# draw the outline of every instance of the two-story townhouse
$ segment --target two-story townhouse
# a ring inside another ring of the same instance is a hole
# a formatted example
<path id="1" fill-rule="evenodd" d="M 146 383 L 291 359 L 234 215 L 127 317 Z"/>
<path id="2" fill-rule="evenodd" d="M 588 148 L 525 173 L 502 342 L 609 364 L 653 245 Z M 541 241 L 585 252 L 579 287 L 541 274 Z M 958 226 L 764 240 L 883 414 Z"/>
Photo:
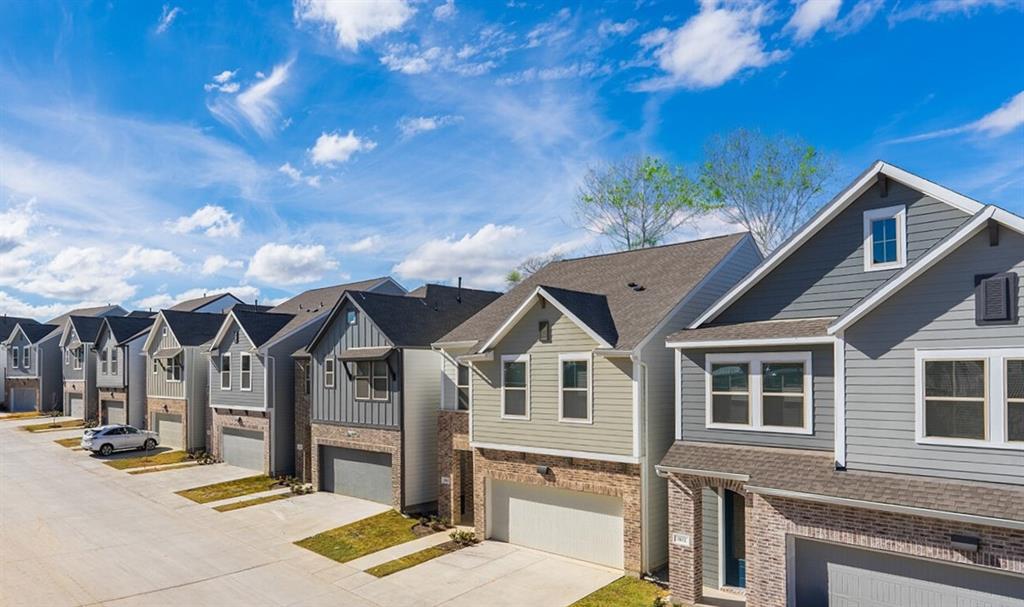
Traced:
<path id="1" fill-rule="evenodd" d="M 387 504 L 401 511 L 426 512 L 436 509 L 438 489 L 437 418 L 441 386 L 437 377 L 442 365 L 442 355 L 430 347 L 432 343 L 499 297 L 499 293 L 428 284 L 407 294 L 391 295 L 360 291 L 346 291 L 305 350 L 299 364 L 303 381 L 295 385 L 309 394 L 296 393 L 297 419 L 309 419 L 307 433 L 301 440 L 311 455 L 304 477 L 310 479 L 319 489 Z"/>
<path id="2" fill-rule="evenodd" d="M 146 361 L 141 351 L 153 322 L 153 317 L 128 314 L 128 316 L 103 318 L 95 340 L 95 364 L 99 419 L 101 424 L 130 424 L 140 428 L 146 428 Z"/>
<path id="3" fill-rule="evenodd" d="M 733 590 L 751 605 L 974 605 L 1024 606 L 1024 351 L 1018 276 L 1024 268 L 1024 221 L 880 161 L 859 177 L 687 329 L 666 339 L 676 356 L 677 397 L 676 440 L 657 470 L 670 480 L 670 583 L 674 600 L 698 604 L 706 588 Z"/>
<path id="4" fill-rule="evenodd" d="M 8 364 L 8 348 L 0 341 L 0 406 L 9 411 L 11 410 L 10 402 L 7 398 L 7 391 L 5 382 Z M 10 336 L 16 325 L 20 323 L 32 324 L 38 322 L 33 319 L 10 316 L 4 315 L 0 316 L 0 338 L 6 339 Z"/>
<path id="5" fill-rule="evenodd" d="M 442 410 L 439 423 L 441 515 L 463 524 L 474 523 L 479 536 L 505 541 L 639 573 L 658 569 L 667 559 L 666 486 L 653 470 L 672 441 L 673 396 L 672 355 L 664 346 L 664 336 L 687 325 L 761 260 L 761 254 L 749 234 L 737 234 L 671 245 L 560 261 L 545 266 L 435 344 L 445 355 Z"/>
<path id="6" fill-rule="evenodd" d="M 7 402 L 11 411 L 32 411 L 49 412 L 62 407 L 60 396 L 62 383 L 60 350 L 58 346 L 59 328 L 52 324 L 43 324 L 33 321 L 28 323 L 17 323 L 3 344 L 7 354 L 6 378 Z"/>
<path id="7" fill-rule="evenodd" d="M 363 281 L 314 289 L 302 293 L 270 309 L 254 309 L 249 306 L 237 306 L 229 310 L 211 347 L 209 387 L 209 405 L 211 409 L 210 450 L 216 457 L 230 464 L 262 471 L 271 474 L 292 474 L 295 469 L 295 453 L 294 366 L 292 354 L 308 343 L 343 292 L 350 290 L 405 294 L 404 288 L 388 276 Z"/>
<path id="8" fill-rule="evenodd" d="M 161 444 L 180 449 L 205 451 L 209 449 L 207 432 L 209 415 L 208 392 L 210 347 L 225 318 L 225 314 L 163 310 L 157 314 L 142 349 L 146 359 L 146 417 L 148 428 L 159 433 Z"/>
<path id="9" fill-rule="evenodd" d="M 94 342 L 103 321 L 102 317 L 71 315 L 64 326 L 59 344 L 62 354 L 63 396 L 64 409 L 70 416 L 90 420 L 99 420 L 98 395 L 96 384 L 96 360 Z"/>

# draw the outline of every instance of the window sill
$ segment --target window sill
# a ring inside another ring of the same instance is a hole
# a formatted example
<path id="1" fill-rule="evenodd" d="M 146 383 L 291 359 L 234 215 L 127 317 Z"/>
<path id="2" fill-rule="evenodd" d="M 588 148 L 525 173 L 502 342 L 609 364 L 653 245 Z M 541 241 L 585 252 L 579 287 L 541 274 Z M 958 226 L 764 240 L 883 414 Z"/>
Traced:
<path id="1" fill-rule="evenodd" d="M 813 435 L 813 429 L 801 427 L 800 428 L 792 427 L 765 426 L 755 427 L 750 425 L 730 424 L 713 424 L 705 424 L 705 429 L 712 430 L 729 430 L 767 434 Z"/>
<path id="2" fill-rule="evenodd" d="M 899 261 L 897 262 L 891 262 L 880 264 L 866 264 L 863 271 L 867 272 L 902 269 L 907 266 L 905 261 Z"/>
<path id="3" fill-rule="evenodd" d="M 530 415 L 511 415 L 501 414 L 499 419 L 506 421 L 530 421 Z"/>
<path id="4" fill-rule="evenodd" d="M 1024 442 L 998 442 L 987 439 L 972 439 L 952 438 L 930 437 L 918 437 L 915 442 L 921 445 L 951 447 L 963 447 L 979 449 L 994 449 L 1024 451 Z"/>
<path id="5" fill-rule="evenodd" d="M 593 419 L 583 419 L 563 418 L 559 418 L 559 423 L 562 423 L 578 425 L 593 425 Z"/>

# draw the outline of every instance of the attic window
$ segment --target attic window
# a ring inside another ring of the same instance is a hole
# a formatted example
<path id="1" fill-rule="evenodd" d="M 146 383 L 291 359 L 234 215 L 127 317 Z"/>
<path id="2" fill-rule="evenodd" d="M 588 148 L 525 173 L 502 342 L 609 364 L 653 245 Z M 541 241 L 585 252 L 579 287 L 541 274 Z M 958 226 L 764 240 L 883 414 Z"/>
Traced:
<path id="1" fill-rule="evenodd" d="M 866 211 L 863 216 L 864 244 L 864 271 L 872 271 L 903 268 L 906 264 L 906 206 L 901 205 Z"/>
<path id="2" fill-rule="evenodd" d="M 1010 272 L 996 275 L 976 277 L 975 303 L 976 311 L 976 324 L 980 325 L 995 324 L 1016 324 L 1018 307 L 1017 299 L 1018 291 L 1018 274 Z"/>
<path id="3" fill-rule="evenodd" d="M 357 324 L 357 312 L 354 310 L 348 310 L 346 313 L 346 324 L 351 326 Z"/>
<path id="4" fill-rule="evenodd" d="M 542 343 L 551 343 L 551 333 L 550 322 L 546 320 L 541 320 L 538 324 L 539 341 Z"/>

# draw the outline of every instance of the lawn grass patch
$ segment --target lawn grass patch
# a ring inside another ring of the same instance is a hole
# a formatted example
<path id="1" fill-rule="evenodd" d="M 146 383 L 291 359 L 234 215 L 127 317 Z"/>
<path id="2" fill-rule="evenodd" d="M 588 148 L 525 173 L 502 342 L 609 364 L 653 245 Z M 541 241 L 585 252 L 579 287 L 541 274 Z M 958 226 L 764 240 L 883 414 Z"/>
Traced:
<path id="1" fill-rule="evenodd" d="M 376 566 L 366 570 L 366 572 L 376 577 L 381 578 L 415 566 L 444 555 L 457 551 L 466 546 L 453 541 L 449 541 L 393 560 Z"/>
<path id="2" fill-rule="evenodd" d="M 118 470 L 124 470 L 135 468 L 181 463 L 185 462 L 189 460 L 189 454 L 184 451 L 166 451 L 161 453 L 130 458 L 110 460 L 103 462 L 107 465 Z"/>
<path id="3" fill-rule="evenodd" d="M 67 448 L 71 448 L 78 447 L 81 442 L 81 438 L 77 437 L 70 437 L 72 438 L 67 438 L 55 440 L 54 442 L 62 446 Z"/>
<path id="4" fill-rule="evenodd" d="M 573 603 L 570 607 L 605 607 L 611 605 L 618 607 L 649 607 L 655 604 L 655 600 L 667 595 L 667 591 L 654 583 L 628 576 L 625 576 Z"/>
<path id="5" fill-rule="evenodd" d="M 66 420 L 66 421 L 35 424 L 21 426 L 21 429 L 30 432 L 39 432 L 57 429 L 76 429 L 85 427 L 83 420 Z"/>
<path id="6" fill-rule="evenodd" d="M 408 518 L 393 510 L 389 511 L 297 541 L 297 545 L 342 563 L 400 544 L 422 537 L 413 532 L 413 527 L 417 524 L 417 520 Z"/>
<path id="7" fill-rule="evenodd" d="M 198 503 L 207 503 L 241 496 L 273 489 L 277 481 L 267 475 L 259 475 L 230 481 L 212 484 L 176 492 L 180 495 Z"/>
<path id="8" fill-rule="evenodd" d="M 293 494 L 289 492 L 239 501 L 221 505 L 213 509 L 219 512 L 227 512 L 248 507 L 281 500 L 293 497 Z"/>
<path id="9" fill-rule="evenodd" d="M 135 475 L 176 470 L 200 465 L 196 462 L 190 462 L 183 464 L 166 466 L 164 467 L 158 467 L 135 469 L 126 470 L 127 474 Z"/>
<path id="10" fill-rule="evenodd" d="M 9 420 L 20 420 L 37 418 L 49 415 L 35 411 L 26 411 L 24 412 L 18 412 L 7 414 L 0 416 L 0 421 Z"/>

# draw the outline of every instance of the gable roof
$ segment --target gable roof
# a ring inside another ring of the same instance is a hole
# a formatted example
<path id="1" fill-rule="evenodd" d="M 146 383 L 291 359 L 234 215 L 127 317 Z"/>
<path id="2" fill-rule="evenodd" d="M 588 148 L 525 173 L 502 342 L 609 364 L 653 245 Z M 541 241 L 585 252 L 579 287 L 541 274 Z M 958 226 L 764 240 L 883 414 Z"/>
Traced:
<path id="1" fill-rule="evenodd" d="M 542 286 L 557 298 L 551 289 L 558 289 L 566 299 L 573 302 L 576 316 L 580 313 L 601 327 L 601 332 L 615 339 L 608 342 L 616 350 L 632 350 L 641 344 L 687 295 L 709 275 L 735 248 L 752 238 L 747 232 L 643 249 L 552 262 L 530 276 L 461 325 L 438 340 L 438 344 L 475 342 L 473 351 L 480 351 L 483 344 L 496 333 L 528 298 Z M 594 312 L 590 306 L 607 307 L 607 315 L 602 311 Z M 582 293 L 590 297 L 583 297 L 571 293 Z"/>
<path id="2" fill-rule="evenodd" d="M 978 212 L 967 222 L 933 247 L 914 262 L 895 274 L 829 325 L 828 333 L 834 335 L 857 321 L 944 258 L 987 227 L 990 222 L 994 221 L 1024 235 L 1024 218 L 989 204 Z"/>
<path id="3" fill-rule="evenodd" d="M 149 317 L 129 316 L 120 317 L 104 317 L 100 332 L 101 334 L 105 327 L 111 334 L 115 341 L 118 345 L 137 337 L 144 331 L 152 326 L 156 319 Z M 100 335 L 97 333 L 97 342 Z"/>
<path id="4" fill-rule="evenodd" d="M 140 318 L 154 318 L 157 313 L 153 311 L 134 310 L 130 312 L 125 316 L 131 317 Z"/>
<path id="5" fill-rule="evenodd" d="M 175 304 L 168 309 L 174 311 L 180 311 L 193 312 L 205 306 L 223 298 L 231 298 L 237 303 L 243 303 L 240 299 L 229 292 L 222 292 L 191 299 L 182 301 Z"/>
<path id="6" fill-rule="evenodd" d="M 937 200 L 974 215 L 984 207 L 981 203 L 885 162 L 877 161 L 822 208 L 797 231 L 774 251 L 757 267 L 693 322 L 689 327 L 693 329 L 713 320 L 804 244 L 822 228 L 855 201 L 881 178 L 892 179 Z"/>
<path id="7" fill-rule="evenodd" d="M 161 310 L 161 315 L 181 347 L 198 346 L 210 341 L 217 333 L 225 318 L 224 314 L 217 313 L 187 312 L 171 310 Z"/>
<path id="8" fill-rule="evenodd" d="M 103 323 L 103 317 L 81 316 L 70 316 L 62 337 L 62 343 L 65 343 L 65 337 L 69 334 L 67 328 L 73 328 L 79 342 L 86 343 L 93 343 Z"/>
<path id="9" fill-rule="evenodd" d="M 106 306 L 88 307 L 74 309 L 45 322 L 45 324 L 63 326 L 66 320 L 71 316 L 81 316 L 98 317 L 108 315 L 125 315 L 127 312 L 118 305 L 104 305 Z"/>
<path id="10" fill-rule="evenodd" d="M 339 300 L 306 349 L 311 352 L 343 307 L 346 301 L 350 301 L 373 321 L 395 347 L 428 347 L 436 340 L 501 296 L 498 292 L 453 287 L 434 284 L 427 284 L 409 293 L 402 295 L 385 294 L 365 291 L 349 291 Z"/>
<path id="11" fill-rule="evenodd" d="M 40 324 L 34 321 L 31 323 L 18 323 L 12 331 L 7 341 L 18 331 L 22 332 L 26 337 L 30 343 L 34 344 L 43 339 L 52 336 L 61 328 L 56 325 L 48 324 Z"/>
<path id="12" fill-rule="evenodd" d="M 35 319 L 10 316 L 3 315 L 5 316 L 0 316 L 0 340 L 6 340 L 7 338 L 18 324 L 39 324 Z"/>
<path id="13" fill-rule="evenodd" d="M 552 303 L 563 314 L 567 316 L 604 349 L 610 349 L 617 340 L 617 331 L 608 306 L 607 297 L 599 294 L 563 289 L 550 286 L 540 285 L 529 295 L 509 318 L 480 347 L 481 352 L 490 349 L 510 332 L 536 303 L 542 298 Z"/>
<path id="14" fill-rule="evenodd" d="M 294 319 L 294 315 L 257 311 L 233 309 L 229 313 L 228 317 L 234 319 L 239 325 L 252 344 L 253 348 L 259 348 L 278 333 L 281 329 Z M 215 345 L 222 338 L 226 328 L 230 323 L 225 320 L 215 339 Z"/>

